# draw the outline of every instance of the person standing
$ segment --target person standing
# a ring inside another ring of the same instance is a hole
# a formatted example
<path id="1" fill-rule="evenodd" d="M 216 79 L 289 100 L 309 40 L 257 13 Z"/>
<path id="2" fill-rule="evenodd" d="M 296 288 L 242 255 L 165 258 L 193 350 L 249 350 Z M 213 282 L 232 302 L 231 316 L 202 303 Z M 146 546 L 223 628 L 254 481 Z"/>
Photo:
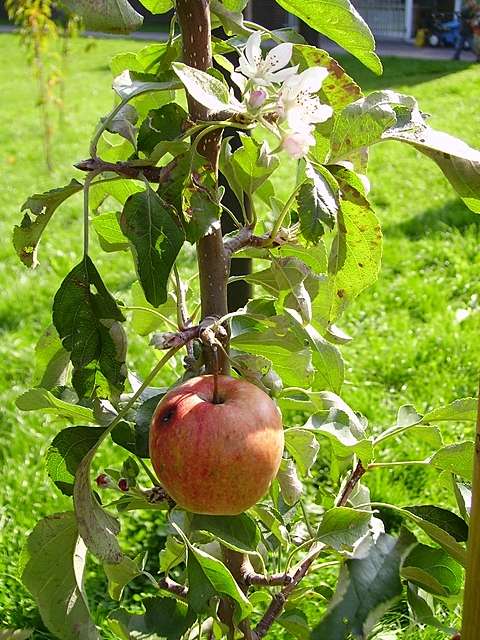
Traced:
<path id="1" fill-rule="evenodd" d="M 466 43 L 468 43 L 470 49 L 473 49 L 473 24 L 478 14 L 478 8 L 476 0 L 468 0 L 460 12 L 460 30 L 453 59 L 458 61 Z"/>

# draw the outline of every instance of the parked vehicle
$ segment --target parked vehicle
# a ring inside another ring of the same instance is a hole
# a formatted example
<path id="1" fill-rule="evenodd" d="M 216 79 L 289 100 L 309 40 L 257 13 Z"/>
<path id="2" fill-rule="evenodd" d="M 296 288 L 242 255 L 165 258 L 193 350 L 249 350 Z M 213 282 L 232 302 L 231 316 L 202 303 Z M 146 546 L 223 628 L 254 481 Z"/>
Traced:
<path id="1" fill-rule="evenodd" d="M 454 47 L 458 39 L 460 31 L 460 21 L 458 13 L 449 14 L 445 13 L 432 13 L 432 20 L 427 39 L 428 44 L 433 47 Z M 468 43 L 466 43 L 466 48 L 468 48 Z"/>

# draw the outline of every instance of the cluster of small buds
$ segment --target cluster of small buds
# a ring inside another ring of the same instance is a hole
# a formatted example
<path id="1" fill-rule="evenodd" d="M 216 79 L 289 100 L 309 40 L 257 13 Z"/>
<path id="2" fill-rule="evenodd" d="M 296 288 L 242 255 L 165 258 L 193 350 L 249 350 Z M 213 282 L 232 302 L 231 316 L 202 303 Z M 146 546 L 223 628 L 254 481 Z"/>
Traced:
<path id="1" fill-rule="evenodd" d="M 289 43 L 282 43 L 272 48 L 264 59 L 261 46 L 262 33 L 256 30 L 248 39 L 239 57 L 239 64 L 231 76 L 242 92 L 247 109 L 255 116 L 264 116 L 265 120 L 275 120 L 277 126 L 272 128 L 280 140 L 280 147 L 296 160 L 307 155 L 311 147 L 315 145 L 314 129 L 317 124 L 324 122 L 332 116 L 333 111 L 330 106 L 322 103 L 317 95 L 328 72 L 324 67 L 312 67 L 298 74 L 298 66 L 289 66 L 293 52 L 293 45 Z"/>
<path id="2" fill-rule="evenodd" d="M 123 492 L 127 492 L 129 489 L 129 484 L 127 478 L 120 478 L 116 484 L 108 474 L 102 473 L 97 476 L 96 481 L 97 487 L 101 489 L 114 488 L 118 489 Z"/>

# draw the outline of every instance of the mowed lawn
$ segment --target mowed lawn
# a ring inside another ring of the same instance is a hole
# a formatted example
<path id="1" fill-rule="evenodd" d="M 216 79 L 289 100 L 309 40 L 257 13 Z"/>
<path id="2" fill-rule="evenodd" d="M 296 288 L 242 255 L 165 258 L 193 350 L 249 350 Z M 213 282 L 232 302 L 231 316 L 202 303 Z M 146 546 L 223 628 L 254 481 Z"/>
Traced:
<path id="1" fill-rule="evenodd" d="M 50 176 L 44 168 L 39 112 L 35 105 L 36 92 L 25 54 L 15 36 L 0 35 L 0 57 L 2 68 L 2 116 L 0 120 L 1 194 L 0 307 L 0 626 L 36 627 L 35 638 L 50 638 L 41 626 L 34 604 L 19 582 L 17 562 L 27 532 L 44 515 L 70 507 L 45 476 L 43 458 L 48 444 L 59 425 L 45 417 L 17 412 L 13 401 L 31 381 L 34 343 L 50 321 L 51 299 L 65 274 L 79 258 L 81 242 L 81 199 L 66 204 L 56 217 L 42 243 L 39 269 L 29 273 L 15 257 L 10 241 L 12 225 L 20 220 L 19 207 L 29 194 L 64 184 L 75 172 L 71 164 L 88 155 L 88 139 L 99 116 L 112 106 L 108 60 L 117 52 L 140 49 L 145 43 L 110 40 L 77 40 L 72 47 L 67 78 L 64 124 L 55 131 L 55 170 Z M 383 268 L 378 283 L 361 296 L 347 313 L 341 326 L 356 339 L 343 349 L 349 370 L 343 396 L 353 407 L 366 415 L 374 429 L 391 423 L 400 404 L 413 403 L 419 411 L 475 393 L 480 359 L 479 314 L 475 309 L 479 292 L 480 259 L 478 254 L 480 218 L 469 212 L 455 195 L 437 168 L 413 149 L 394 143 L 383 143 L 372 151 L 369 176 L 372 182 L 371 199 L 384 227 L 385 241 Z M 377 78 L 350 59 L 340 59 L 367 92 L 388 87 L 417 97 L 424 111 L 431 114 L 431 124 L 480 147 L 480 114 L 478 108 L 479 67 L 462 63 L 385 59 L 385 76 Z M 375 500 L 399 503 L 438 501 L 447 492 L 436 484 L 436 474 L 411 467 L 407 472 L 376 472 L 366 479 Z M 109 287 L 120 292 L 134 277 L 128 256 L 113 259 L 107 256 L 99 260 Z M 428 443 L 405 438 L 385 451 L 385 459 L 418 459 L 428 453 Z M 155 535 L 156 526 L 150 517 L 142 518 L 142 532 L 134 538 L 138 546 Z M 448 441 L 471 436 L 459 427 L 444 433 Z M 145 341 L 137 341 L 134 352 L 136 364 Z M 108 604 L 94 612 L 100 623 Z M 461 323 L 458 310 L 467 310 Z M 101 594 L 102 581 L 95 581 Z"/>

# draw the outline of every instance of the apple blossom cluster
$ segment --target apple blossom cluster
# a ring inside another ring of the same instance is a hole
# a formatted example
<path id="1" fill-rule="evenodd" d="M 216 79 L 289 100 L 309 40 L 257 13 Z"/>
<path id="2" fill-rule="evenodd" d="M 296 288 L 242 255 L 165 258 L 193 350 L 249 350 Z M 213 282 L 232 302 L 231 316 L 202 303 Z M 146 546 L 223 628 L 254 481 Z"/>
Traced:
<path id="1" fill-rule="evenodd" d="M 293 51 L 292 43 L 283 43 L 272 48 L 263 58 L 261 46 L 262 33 L 256 30 L 248 39 L 240 54 L 238 66 L 231 75 L 232 79 L 241 91 L 248 111 L 266 125 L 265 117 L 270 114 L 275 116 L 278 128 L 271 128 L 280 139 L 282 148 L 296 160 L 306 156 L 311 146 L 315 145 L 314 129 L 317 124 L 324 122 L 332 116 L 333 110 L 329 105 L 322 104 L 317 94 L 329 72 L 324 67 L 311 67 L 299 73 L 298 66 L 289 66 Z"/>

